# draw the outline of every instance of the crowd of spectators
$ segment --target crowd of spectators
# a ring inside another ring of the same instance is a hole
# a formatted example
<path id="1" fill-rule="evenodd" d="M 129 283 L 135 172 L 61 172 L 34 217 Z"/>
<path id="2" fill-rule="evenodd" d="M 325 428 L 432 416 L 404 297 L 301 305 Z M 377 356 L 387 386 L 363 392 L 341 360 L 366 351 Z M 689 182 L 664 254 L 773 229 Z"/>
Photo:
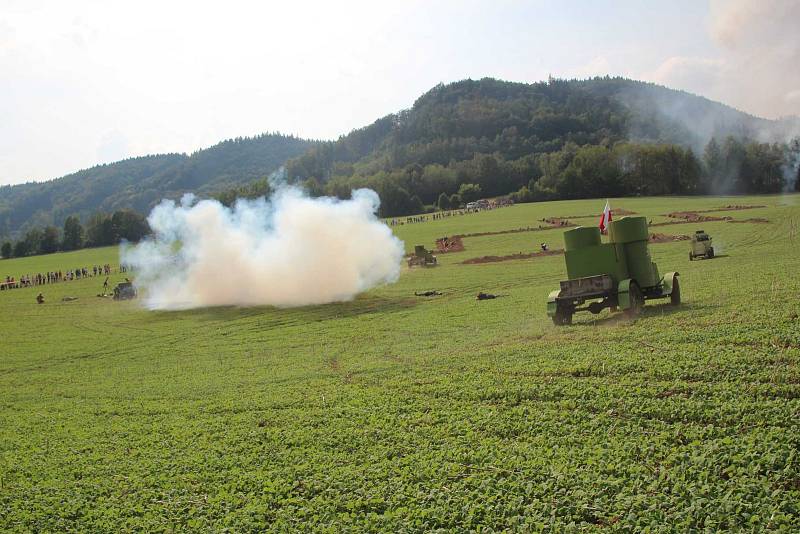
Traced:
<path id="1" fill-rule="evenodd" d="M 18 277 L 11 276 L 7 276 L 2 280 L 0 280 L 0 290 L 7 290 L 25 287 L 31 287 L 76 280 L 97 276 L 108 276 L 114 271 L 109 263 L 102 265 L 94 265 L 90 267 L 82 267 L 66 270 L 50 271 L 43 273 L 23 274 Z M 124 265 L 119 265 L 117 272 L 127 272 L 128 267 Z"/>

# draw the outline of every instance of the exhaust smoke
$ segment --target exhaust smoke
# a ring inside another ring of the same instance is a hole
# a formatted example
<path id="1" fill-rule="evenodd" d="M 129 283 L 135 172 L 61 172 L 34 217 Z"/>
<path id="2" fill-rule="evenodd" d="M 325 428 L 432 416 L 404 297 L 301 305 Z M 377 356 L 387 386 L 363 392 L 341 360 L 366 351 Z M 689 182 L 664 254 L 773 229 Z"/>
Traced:
<path id="1" fill-rule="evenodd" d="M 244 306 L 265 305 L 289 307 L 351 300 L 358 294 L 378 285 L 397 281 L 405 247 L 375 215 L 379 204 L 378 195 L 373 190 L 363 189 L 354 191 L 350 200 L 327 198 L 311 198 L 295 187 L 283 186 L 269 199 L 239 200 L 231 209 L 214 200 L 195 201 L 193 195 L 187 195 L 178 203 L 166 200 L 154 208 L 148 218 L 154 236 L 136 245 L 121 248 L 121 261 L 136 269 L 136 285 L 143 290 L 145 305 L 151 309 L 184 309 L 209 306 L 230 305 Z"/>

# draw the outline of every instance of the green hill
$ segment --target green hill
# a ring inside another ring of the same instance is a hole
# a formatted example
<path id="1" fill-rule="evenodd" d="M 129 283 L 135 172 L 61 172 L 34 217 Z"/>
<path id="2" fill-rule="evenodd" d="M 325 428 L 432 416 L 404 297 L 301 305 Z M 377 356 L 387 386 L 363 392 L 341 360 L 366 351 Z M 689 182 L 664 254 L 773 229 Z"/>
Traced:
<path id="1" fill-rule="evenodd" d="M 28 227 L 50 224 L 61 225 L 67 216 L 77 214 L 85 219 L 93 212 L 130 208 L 145 213 L 163 198 L 177 198 L 187 192 L 207 194 L 244 184 L 268 175 L 277 169 L 289 158 L 300 154 L 315 143 L 300 138 L 278 134 L 266 134 L 255 137 L 230 139 L 190 155 L 178 154 L 155 155 L 129 159 L 80 171 L 51 181 L 0 187 L 0 236 L 13 235 Z"/>
<path id="2" fill-rule="evenodd" d="M 333 142 L 322 143 L 286 163 L 289 178 L 306 182 L 309 189 L 343 197 L 354 187 L 374 187 L 382 197 L 384 216 L 412 213 L 458 192 L 463 185 L 476 184 L 482 196 L 496 196 L 521 190 L 521 196 L 536 199 L 699 193 L 774 193 L 784 188 L 785 151 L 782 144 L 793 131 L 800 133 L 800 120 L 772 121 L 758 118 L 705 98 L 651 84 L 626 79 L 605 77 L 588 80 L 558 80 L 529 84 L 507 82 L 488 78 L 438 85 L 420 97 L 411 108 L 380 119 Z M 701 155 L 712 137 L 722 144 L 719 168 L 702 166 Z"/>

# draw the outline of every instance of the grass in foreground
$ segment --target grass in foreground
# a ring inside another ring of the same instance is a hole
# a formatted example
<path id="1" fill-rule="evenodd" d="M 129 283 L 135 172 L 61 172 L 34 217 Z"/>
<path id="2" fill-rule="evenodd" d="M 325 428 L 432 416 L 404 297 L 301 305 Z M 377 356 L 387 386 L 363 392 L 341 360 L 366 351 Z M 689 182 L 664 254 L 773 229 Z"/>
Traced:
<path id="1" fill-rule="evenodd" d="M 35 305 L 36 288 L 0 293 L 0 530 L 287 530 L 291 529 L 426 530 L 436 529 L 623 530 L 769 529 L 795 531 L 800 527 L 800 400 L 800 252 L 800 198 L 796 197 L 624 199 L 611 203 L 657 219 L 669 211 L 762 203 L 768 208 L 724 213 L 735 218 L 766 217 L 771 224 L 704 223 L 659 227 L 659 232 L 688 234 L 701 227 L 712 235 L 723 257 L 689 263 L 686 242 L 650 245 L 660 271 L 679 270 L 685 303 L 679 310 L 654 301 L 634 323 L 612 315 L 577 315 L 573 327 L 554 328 L 544 313 L 546 296 L 565 275 L 562 256 L 480 265 L 461 265 L 469 257 L 532 251 L 542 240 L 562 247 L 561 230 L 466 238 L 464 252 L 440 256 L 439 268 L 405 270 L 399 282 L 344 303 L 285 310 L 270 308 L 219 308 L 174 312 L 147 312 L 134 304 L 95 298 L 103 280 L 93 279 L 45 287 L 46 305 Z M 444 235 L 525 227 L 544 217 L 599 212 L 602 200 L 535 204 L 397 228 L 408 250 Z M 0 274 L 18 274 L 19 268 L 44 270 L 54 256 L 0 262 Z M 76 263 L 117 262 L 113 248 L 77 253 Z M 508 295 L 493 301 L 474 301 L 479 290 Z M 422 289 L 439 289 L 445 295 L 429 299 L 412 296 Z"/>

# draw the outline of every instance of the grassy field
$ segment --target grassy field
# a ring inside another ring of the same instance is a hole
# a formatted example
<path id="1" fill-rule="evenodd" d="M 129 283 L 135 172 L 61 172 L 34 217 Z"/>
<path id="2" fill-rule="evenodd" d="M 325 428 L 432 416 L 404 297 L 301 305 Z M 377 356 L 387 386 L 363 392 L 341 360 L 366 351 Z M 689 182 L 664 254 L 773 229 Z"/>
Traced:
<path id="1" fill-rule="evenodd" d="M 563 256 L 474 265 L 461 264 L 467 258 L 530 252 L 545 240 L 555 249 L 563 246 L 561 229 L 465 238 L 466 251 L 439 256 L 439 268 L 404 270 L 398 283 L 373 290 L 351 302 L 293 309 L 222 308 L 150 313 L 135 303 L 97 298 L 102 277 L 43 287 L 47 303 L 35 304 L 36 288 L 0 293 L 0 531 L 150 531 L 367 530 L 371 531 L 472 530 L 578 531 L 599 529 L 677 531 L 734 529 L 798 531 L 800 522 L 800 195 L 776 197 L 620 199 L 611 203 L 661 223 L 672 210 L 712 210 L 732 203 L 766 207 L 706 214 L 740 219 L 767 218 L 769 223 L 710 222 L 653 227 L 652 231 L 686 235 L 701 227 L 713 235 L 719 258 L 689 262 L 687 242 L 652 244 L 650 250 L 661 271 L 680 271 L 684 304 L 677 309 L 655 300 L 635 322 L 608 313 L 575 315 L 575 325 L 555 328 L 545 314 L 546 296 L 565 275 Z M 604 200 L 531 204 L 396 228 L 408 251 L 442 236 L 539 226 L 543 217 L 566 216 L 581 224 L 595 224 Z M 116 249 L 101 249 L 0 262 L 0 276 L 118 261 Z M 507 295 L 493 301 L 475 301 L 480 290 Z M 442 290 L 441 297 L 416 298 L 413 291 Z"/>

